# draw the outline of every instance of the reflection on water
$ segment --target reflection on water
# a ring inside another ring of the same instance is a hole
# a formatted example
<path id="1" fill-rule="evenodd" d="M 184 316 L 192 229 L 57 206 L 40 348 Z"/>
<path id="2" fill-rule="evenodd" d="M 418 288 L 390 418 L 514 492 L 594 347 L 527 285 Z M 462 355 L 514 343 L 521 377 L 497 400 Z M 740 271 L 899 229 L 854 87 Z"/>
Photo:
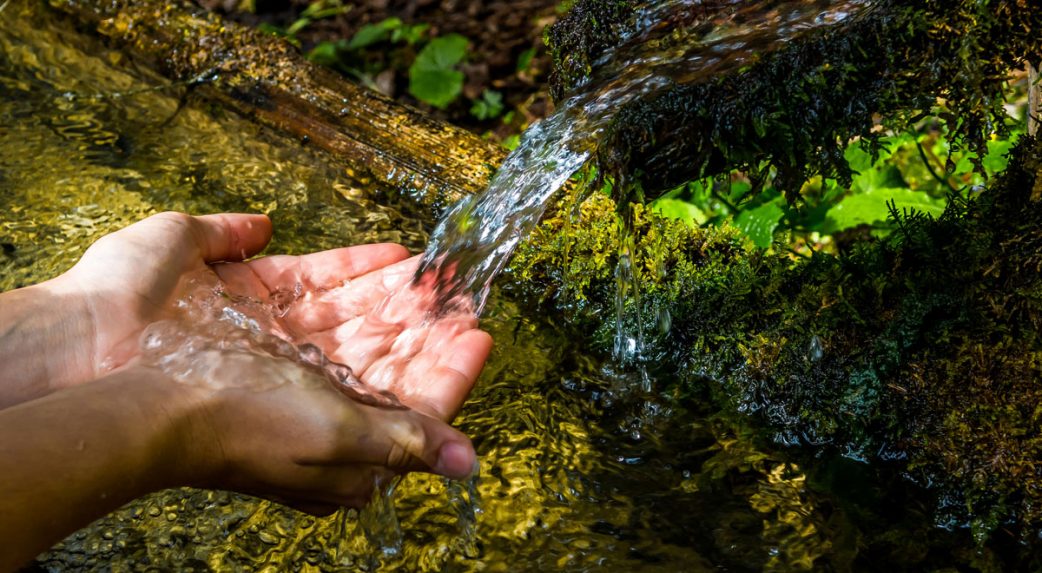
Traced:
<path id="1" fill-rule="evenodd" d="M 637 437 L 627 427 L 642 404 L 629 404 L 609 368 L 577 347 L 575 336 L 543 317 L 526 315 L 493 291 L 482 323 L 497 341 L 491 359 L 458 423 L 473 438 L 482 461 L 482 474 L 473 491 L 426 475 L 410 475 L 399 485 L 395 500 L 402 534 L 400 553 L 374 555 L 358 520 L 317 519 L 274 504 L 231 493 L 183 489 L 161 492 L 134 502 L 73 535 L 37 561 L 45 570 L 310 571 L 358 570 L 449 571 L 707 571 L 804 570 L 829 566 L 843 570 L 858 552 L 859 536 L 840 505 L 809 488 L 799 467 L 756 446 L 744 430 L 709 410 L 707 396 L 666 396 L 672 415 L 655 420 Z M 15 0 L 4 10 L 0 27 L 0 287 L 5 290 L 46 279 L 68 268 L 93 239 L 153 212 L 170 208 L 195 212 L 239 210 L 266 212 L 275 220 L 276 237 L 268 252 L 298 253 L 362 242 L 396 241 L 418 251 L 426 241 L 423 223 L 404 208 L 375 203 L 376 190 L 360 188 L 324 157 L 193 99 L 178 112 L 180 89 L 139 91 L 158 82 L 97 44 L 50 25 L 43 15 Z M 481 502 L 475 524 L 460 519 L 453 497 Z M 64 43 L 69 37 L 88 47 L 89 57 Z M 137 92 L 129 97 L 87 98 L 83 95 Z M 461 534 L 475 528 L 476 538 Z"/>

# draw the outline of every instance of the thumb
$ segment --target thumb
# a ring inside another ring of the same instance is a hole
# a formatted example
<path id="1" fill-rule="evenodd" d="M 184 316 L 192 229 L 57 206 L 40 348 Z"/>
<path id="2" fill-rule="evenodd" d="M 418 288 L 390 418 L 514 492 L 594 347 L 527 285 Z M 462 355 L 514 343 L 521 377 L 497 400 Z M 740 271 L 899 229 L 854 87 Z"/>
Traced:
<path id="1" fill-rule="evenodd" d="M 377 428 L 381 438 L 370 442 L 379 452 L 372 452 L 376 462 L 398 472 L 423 471 L 437 474 L 454 479 L 463 479 L 473 474 L 477 466 L 476 454 L 469 438 L 444 422 L 411 410 L 393 410 L 370 408 L 371 413 L 370 428 Z"/>

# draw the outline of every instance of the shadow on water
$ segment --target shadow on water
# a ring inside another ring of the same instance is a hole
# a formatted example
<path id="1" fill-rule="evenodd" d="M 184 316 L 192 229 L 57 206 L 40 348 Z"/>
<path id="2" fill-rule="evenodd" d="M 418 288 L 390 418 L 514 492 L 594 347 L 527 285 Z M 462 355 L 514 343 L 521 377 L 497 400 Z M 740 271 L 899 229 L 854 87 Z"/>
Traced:
<path id="1" fill-rule="evenodd" d="M 138 500 L 74 534 L 37 560 L 34 569 L 56 571 L 374 570 L 441 571 L 692 571 L 903 570 L 973 563 L 974 556 L 947 550 L 966 538 L 935 529 L 917 510 L 915 494 L 881 503 L 865 466 L 849 461 L 798 460 L 763 446 L 742 422 L 717 413 L 706 384 L 680 384 L 676 373 L 651 373 L 664 386 L 657 395 L 644 395 L 606 360 L 588 353 L 576 333 L 544 316 L 522 310 L 510 298 L 493 289 L 482 324 L 498 341 L 492 357 L 457 424 L 474 439 L 482 461 L 477 536 L 471 548 L 461 545 L 461 523 L 447 500 L 452 493 L 443 480 L 423 475 L 408 476 L 395 497 L 405 542 L 401 554 L 376 556 L 354 521 L 342 532 L 334 519 L 317 519 L 268 502 L 225 492 L 169 489 Z M 297 253 L 361 242 L 394 241 L 418 251 L 426 244 L 429 226 L 409 203 L 394 203 L 389 192 L 360 186 L 323 156 L 194 99 L 178 111 L 180 89 L 146 90 L 160 81 L 127 65 L 122 57 L 48 19 L 38 6 L 12 1 L 0 21 L 0 186 L 0 289 L 6 290 L 47 279 L 67 269 L 94 239 L 154 212 L 169 209 L 197 212 L 244 210 L 269 213 L 277 232 L 269 252 Z M 824 468 L 808 479 L 805 463 Z M 117 92 L 135 94 L 129 97 L 92 97 Z M 660 412 L 647 421 L 648 406 Z"/>

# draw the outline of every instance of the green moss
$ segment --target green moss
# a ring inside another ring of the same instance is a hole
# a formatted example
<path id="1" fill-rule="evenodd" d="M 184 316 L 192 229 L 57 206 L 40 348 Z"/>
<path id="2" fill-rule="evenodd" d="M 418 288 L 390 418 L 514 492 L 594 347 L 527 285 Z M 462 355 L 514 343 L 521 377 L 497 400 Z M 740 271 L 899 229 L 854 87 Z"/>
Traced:
<path id="1" fill-rule="evenodd" d="M 550 91 L 555 100 L 560 100 L 565 92 L 585 82 L 592 72 L 594 58 L 618 44 L 625 30 L 631 29 L 636 11 L 633 3 L 625 0 L 580 0 L 573 5 L 566 15 L 545 31 L 544 41 L 551 49 L 554 65 L 550 73 Z"/>
<path id="2" fill-rule="evenodd" d="M 641 179 L 646 199 L 686 181 L 738 169 L 760 177 L 773 171 L 774 185 L 794 199 L 801 185 L 815 174 L 848 182 L 851 174 L 842 151 L 854 137 L 875 143 L 881 116 L 887 126 L 900 129 L 913 123 L 925 113 L 935 112 L 947 125 L 953 141 L 984 155 L 984 145 L 993 132 L 1004 130 L 1001 85 L 1011 70 L 1023 69 L 1027 59 L 1042 59 L 1038 38 L 1042 28 L 1042 13 L 1021 0 L 988 0 L 927 1 L 884 0 L 837 28 L 809 33 L 740 70 L 702 83 L 679 85 L 622 107 L 599 147 L 596 161 L 602 172 L 619 180 Z M 590 0 L 577 3 L 575 17 L 560 22 L 548 37 L 556 57 L 555 94 L 580 84 L 590 72 L 590 63 L 616 42 L 633 17 L 633 8 L 619 8 L 617 2 Z"/>
<path id="3" fill-rule="evenodd" d="M 901 217 L 898 231 L 886 240 L 862 244 L 843 257 L 820 255 L 801 261 L 747 251 L 732 230 L 685 228 L 637 207 L 633 213 L 645 318 L 654 317 L 656 306 L 671 310 L 674 328 L 659 341 L 657 360 L 665 371 L 684 371 L 684 385 L 710 379 L 712 393 L 731 411 L 751 414 L 776 441 L 900 464 L 914 480 L 929 486 L 939 498 L 938 517 L 972 525 L 984 540 L 999 525 L 1026 535 L 1042 526 L 1042 276 L 1042 203 L 1032 199 L 1042 194 L 1042 145 L 1027 137 L 1013 153 L 1010 170 L 973 201 L 953 203 L 938 221 L 919 216 Z M 548 218 L 514 262 L 514 275 L 532 283 L 528 295 L 606 335 L 605 317 L 613 314 L 617 229 L 610 202 L 599 196 L 583 205 L 582 216 L 573 223 L 561 214 Z"/>

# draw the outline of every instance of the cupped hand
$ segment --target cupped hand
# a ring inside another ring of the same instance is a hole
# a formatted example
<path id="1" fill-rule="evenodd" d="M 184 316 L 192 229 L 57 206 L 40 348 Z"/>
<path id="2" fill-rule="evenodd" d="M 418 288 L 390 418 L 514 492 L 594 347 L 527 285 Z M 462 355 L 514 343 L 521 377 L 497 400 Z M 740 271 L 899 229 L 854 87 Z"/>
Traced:
<path id="1" fill-rule="evenodd" d="M 155 215 L 98 240 L 61 280 L 82 299 L 94 334 L 79 351 L 87 357 L 88 370 L 74 374 L 68 385 L 88 381 L 129 362 L 140 353 L 138 338 L 148 324 L 170 316 L 171 304 L 184 280 L 209 266 L 215 270 L 232 293 L 280 303 L 293 299 L 284 320 L 297 336 L 318 345 L 331 359 L 347 364 L 368 384 L 394 392 L 406 405 L 442 419 L 450 419 L 461 405 L 491 349 L 491 337 L 476 328 L 477 319 L 465 313 L 430 321 L 431 286 L 401 289 L 411 278 L 418 263 L 400 245 L 384 244 L 354 246 L 301 256 L 276 255 L 239 263 L 263 249 L 271 238 L 271 221 L 264 215 L 228 214 L 193 216 L 171 212 Z"/>
<path id="2" fill-rule="evenodd" d="M 211 267 L 227 292 L 286 307 L 279 321 L 297 342 L 315 343 L 331 360 L 347 364 L 364 383 L 394 393 L 410 410 L 380 409 L 353 402 L 291 363 L 243 353 L 209 357 L 222 367 L 209 370 L 230 383 L 207 384 L 221 389 L 216 399 L 207 399 L 208 434 L 218 446 L 210 450 L 222 476 L 216 485 L 290 501 L 304 508 L 314 504 L 355 505 L 368 495 L 375 474 L 422 469 L 458 478 L 471 470 L 475 459 L 470 440 L 446 424 L 462 406 L 491 349 L 491 337 L 478 329 L 475 316 L 465 313 L 433 319 L 431 304 L 435 299 L 431 285 L 409 285 L 418 263 L 402 246 L 388 244 L 355 246 L 301 256 L 270 256 L 239 263 L 264 248 L 271 236 L 271 224 L 265 216 L 224 214 L 195 217 L 164 212 L 97 241 L 64 279 L 84 294 L 96 335 L 91 345 L 93 371 L 88 378 L 131 361 L 140 354 L 138 338 L 147 325 L 174 315 L 173 304 L 186 280 Z"/>

